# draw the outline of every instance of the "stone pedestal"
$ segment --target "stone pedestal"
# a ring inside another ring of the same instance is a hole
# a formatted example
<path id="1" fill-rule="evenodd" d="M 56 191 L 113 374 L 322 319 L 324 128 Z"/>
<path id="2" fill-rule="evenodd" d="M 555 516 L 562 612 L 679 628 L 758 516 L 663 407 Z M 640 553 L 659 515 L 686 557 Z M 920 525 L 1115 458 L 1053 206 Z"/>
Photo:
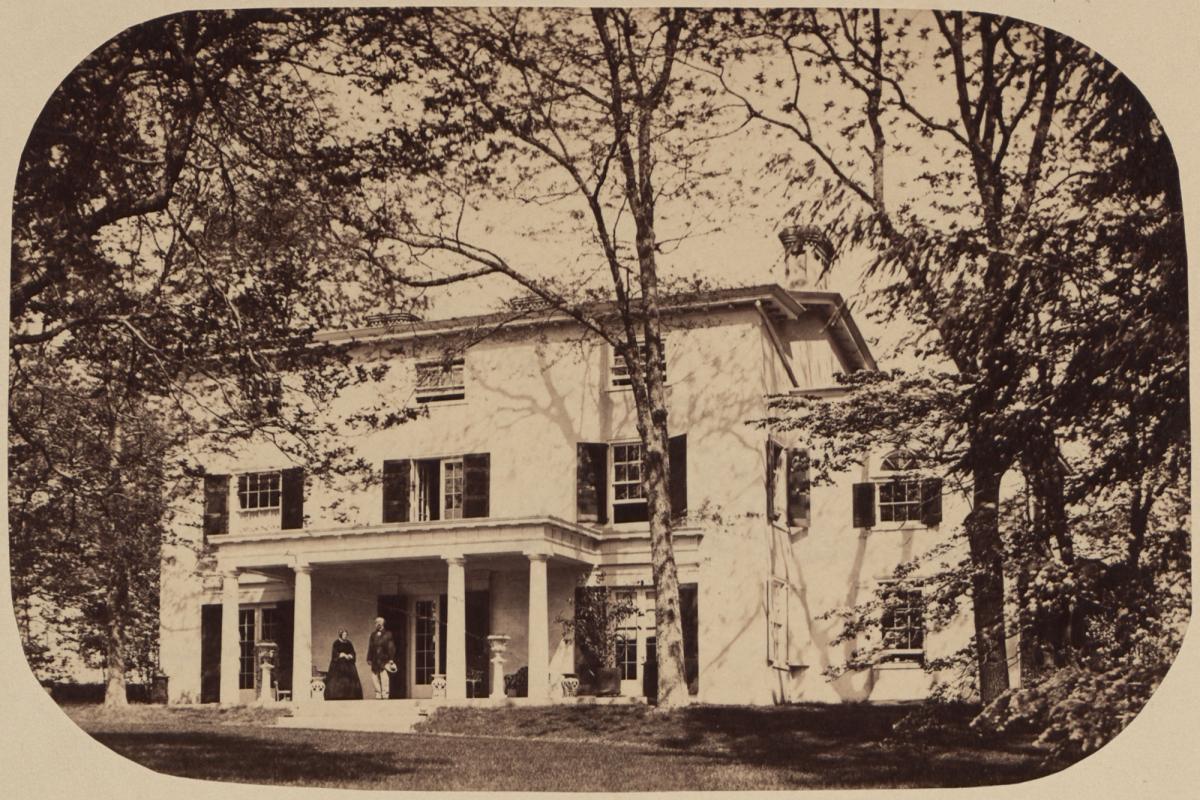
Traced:
<path id="1" fill-rule="evenodd" d="M 278 661 L 278 648 L 275 642 L 267 641 L 260 641 L 255 646 L 255 662 L 258 666 L 256 673 L 256 696 L 258 704 L 263 705 L 272 704 L 275 700 L 273 679 Z"/>
<path id="2" fill-rule="evenodd" d="M 490 698 L 499 702 L 505 698 L 504 673 L 504 656 L 510 639 L 508 635 L 499 634 L 487 636 L 491 655 L 492 679 Z"/>

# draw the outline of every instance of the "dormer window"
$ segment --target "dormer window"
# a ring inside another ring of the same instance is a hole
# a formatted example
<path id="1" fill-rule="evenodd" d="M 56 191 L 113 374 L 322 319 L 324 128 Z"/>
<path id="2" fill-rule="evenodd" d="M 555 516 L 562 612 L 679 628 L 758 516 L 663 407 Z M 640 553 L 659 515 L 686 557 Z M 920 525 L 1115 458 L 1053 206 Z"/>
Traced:
<path id="1" fill-rule="evenodd" d="M 416 387 L 415 398 L 417 403 L 429 403 L 465 400 L 464 359 L 458 358 L 442 361 L 418 363 L 416 367 Z"/>

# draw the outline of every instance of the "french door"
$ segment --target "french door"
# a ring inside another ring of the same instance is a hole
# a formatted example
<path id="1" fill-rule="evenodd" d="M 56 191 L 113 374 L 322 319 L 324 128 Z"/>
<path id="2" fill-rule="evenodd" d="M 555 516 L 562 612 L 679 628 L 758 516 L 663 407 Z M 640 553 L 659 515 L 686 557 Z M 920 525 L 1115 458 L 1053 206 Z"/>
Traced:
<path id="1" fill-rule="evenodd" d="M 438 596 L 421 596 L 414 598 L 413 604 L 411 649 L 412 656 L 411 667 L 412 682 L 410 696 L 414 698 L 432 698 L 432 688 L 433 676 L 442 671 L 439 661 L 439 641 Z"/>

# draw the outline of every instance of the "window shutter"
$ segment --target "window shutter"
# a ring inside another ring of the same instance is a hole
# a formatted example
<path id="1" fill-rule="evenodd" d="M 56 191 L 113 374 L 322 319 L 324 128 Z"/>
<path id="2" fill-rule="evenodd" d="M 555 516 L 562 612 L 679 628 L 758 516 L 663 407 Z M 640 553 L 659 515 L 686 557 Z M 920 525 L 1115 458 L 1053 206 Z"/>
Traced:
<path id="1" fill-rule="evenodd" d="M 228 475 L 204 475 L 204 506 L 203 533 L 205 537 L 227 533 L 229 529 L 229 515 L 228 500 L 230 479 Z"/>
<path id="2" fill-rule="evenodd" d="M 921 515 L 922 523 L 927 526 L 933 526 L 939 524 L 942 519 L 942 478 L 927 478 L 922 481 L 921 500 L 922 498 Z"/>
<path id="3" fill-rule="evenodd" d="M 294 646 L 294 601 L 289 600 L 278 603 L 280 627 L 277 642 L 278 648 L 275 678 L 280 689 L 291 690 Z"/>
<path id="4" fill-rule="evenodd" d="M 686 434 L 677 435 L 669 438 L 668 454 L 670 469 L 670 483 L 669 490 L 672 518 L 679 518 L 686 515 L 687 511 L 687 447 Z"/>
<path id="5" fill-rule="evenodd" d="M 772 439 L 768 439 L 766 445 L 766 512 L 768 521 L 774 522 L 779 516 L 775 506 L 778 465 L 783 451 L 782 447 Z"/>
<path id="6" fill-rule="evenodd" d="M 679 588 L 680 600 L 680 612 L 684 654 L 685 673 L 689 694 L 698 694 L 699 665 L 698 656 L 698 584 L 681 584 Z"/>
<path id="7" fill-rule="evenodd" d="M 577 522 L 588 522 L 607 523 L 607 462 L 608 446 L 604 443 L 579 442 L 577 446 Z"/>
<path id="8" fill-rule="evenodd" d="M 790 449 L 787 452 L 787 522 L 789 526 L 801 526 L 807 524 L 810 518 L 811 488 L 808 453 L 804 450 Z"/>
<path id="9" fill-rule="evenodd" d="M 875 484 L 869 483 L 857 483 L 853 485 L 853 527 L 858 528 L 869 528 L 875 525 Z"/>
<path id="10" fill-rule="evenodd" d="M 487 518 L 490 514 L 490 453 L 463 455 L 464 475 L 463 518 Z"/>
<path id="11" fill-rule="evenodd" d="M 386 460 L 383 464 L 383 522 L 409 522 L 409 504 L 411 460 Z"/>
<path id="12" fill-rule="evenodd" d="M 303 511 L 305 471 L 301 466 L 282 470 L 281 477 L 281 529 L 299 529 L 303 527 Z"/>
<path id="13" fill-rule="evenodd" d="M 448 594 L 441 594 L 439 597 L 439 604 L 437 613 L 438 647 L 438 663 L 441 667 L 441 672 L 446 673 L 447 655 L 448 631 Z"/>

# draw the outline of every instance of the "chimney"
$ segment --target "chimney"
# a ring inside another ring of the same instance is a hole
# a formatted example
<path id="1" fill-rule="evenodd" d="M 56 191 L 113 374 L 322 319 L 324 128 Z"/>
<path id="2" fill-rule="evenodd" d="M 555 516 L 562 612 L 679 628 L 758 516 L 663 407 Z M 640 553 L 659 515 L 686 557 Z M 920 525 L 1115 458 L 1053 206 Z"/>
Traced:
<path id="1" fill-rule="evenodd" d="M 812 225 L 794 225 L 783 228 L 778 235 L 784 249 L 784 286 L 790 290 L 801 290 L 824 289 L 826 285 L 826 275 L 832 258 L 833 250 L 832 244 L 819 227 Z"/>

